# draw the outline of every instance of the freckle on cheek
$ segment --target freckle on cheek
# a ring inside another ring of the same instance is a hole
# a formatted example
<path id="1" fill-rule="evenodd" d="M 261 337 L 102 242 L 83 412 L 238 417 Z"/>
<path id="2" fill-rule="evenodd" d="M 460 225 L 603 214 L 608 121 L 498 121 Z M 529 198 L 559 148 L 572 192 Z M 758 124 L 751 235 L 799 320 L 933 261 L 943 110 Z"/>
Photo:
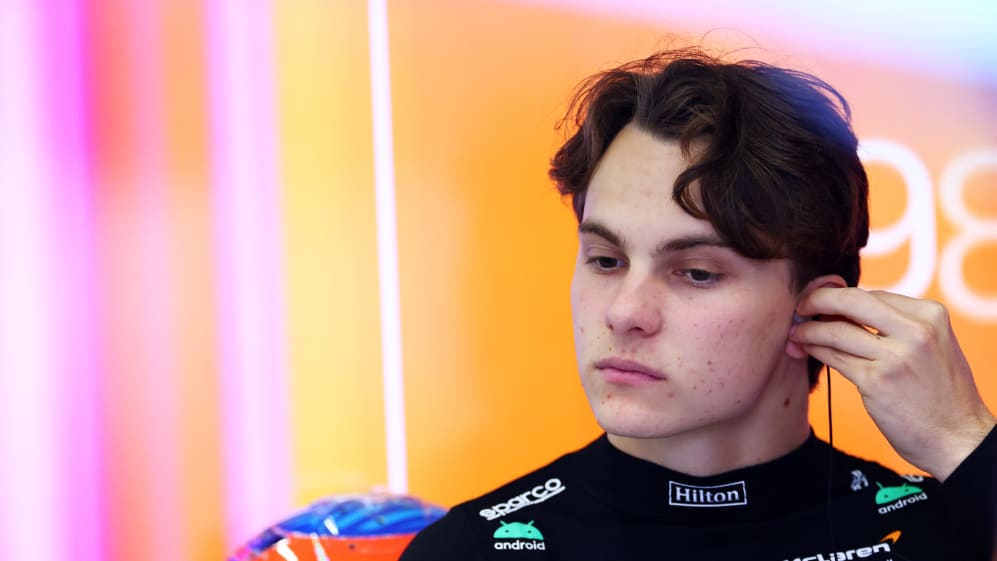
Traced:
<path id="1" fill-rule="evenodd" d="M 784 409 L 785 408 L 789 408 L 787 407 L 789 406 L 791 401 L 790 398 L 786 398 L 783 404 Z"/>

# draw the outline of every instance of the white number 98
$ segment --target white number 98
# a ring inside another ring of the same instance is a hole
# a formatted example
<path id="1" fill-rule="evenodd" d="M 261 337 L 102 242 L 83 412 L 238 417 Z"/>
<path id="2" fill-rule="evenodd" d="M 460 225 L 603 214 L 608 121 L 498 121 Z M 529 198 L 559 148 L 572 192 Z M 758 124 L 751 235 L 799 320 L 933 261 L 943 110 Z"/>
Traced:
<path id="1" fill-rule="evenodd" d="M 946 168 L 940 179 L 940 201 L 942 209 L 952 222 L 960 227 L 959 231 L 942 250 L 939 268 L 939 281 L 943 295 L 954 307 L 967 316 L 984 321 L 997 319 L 997 297 L 984 297 L 973 292 L 965 282 L 963 266 L 966 256 L 976 245 L 997 244 L 997 219 L 982 219 L 970 212 L 965 203 L 964 190 L 968 180 L 974 172 L 989 168 L 997 172 L 997 148 L 983 148 L 966 153 L 959 157 Z"/>
<path id="2" fill-rule="evenodd" d="M 907 205 L 901 218 L 891 226 L 872 230 L 864 255 L 876 256 L 892 253 L 910 241 L 910 255 L 908 267 L 901 279 L 892 286 L 879 288 L 914 297 L 922 297 L 928 290 L 935 271 L 937 247 L 936 213 L 931 176 L 923 161 L 910 149 L 893 141 L 882 139 L 862 140 L 858 153 L 865 163 L 877 162 L 891 166 L 903 177 L 907 198 Z M 974 215 L 965 204 L 964 190 L 968 179 L 975 173 L 987 169 L 997 170 L 997 147 L 974 150 L 963 154 L 946 167 L 940 178 L 939 193 L 941 210 L 958 229 L 958 233 L 942 248 L 938 268 L 940 290 L 946 302 L 963 315 L 981 321 L 997 321 L 997 297 L 986 297 L 975 293 L 965 282 L 963 264 L 968 253 L 977 246 L 989 244 L 997 245 L 997 219 L 987 219 Z"/>
<path id="3" fill-rule="evenodd" d="M 921 297 L 927 292 L 934 274 L 936 254 L 936 221 L 930 173 L 919 157 L 907 147 L 889 140 L 874 139 L 861 141 L 858 154 L 865 163 L 876 162 L 890 165 L 903 176 L 907 197 L 907 205 L 902 217 L 894 224 L 885 228 L 871 230 L 868 244 L 864 251 L 865 255 L 877 256 L 891 253 L 902 247 L 905 241 L 910 241 L 910 255 L 908 267 L 901 279 L 892 286 L 879 288 L 913 297 Z"/>

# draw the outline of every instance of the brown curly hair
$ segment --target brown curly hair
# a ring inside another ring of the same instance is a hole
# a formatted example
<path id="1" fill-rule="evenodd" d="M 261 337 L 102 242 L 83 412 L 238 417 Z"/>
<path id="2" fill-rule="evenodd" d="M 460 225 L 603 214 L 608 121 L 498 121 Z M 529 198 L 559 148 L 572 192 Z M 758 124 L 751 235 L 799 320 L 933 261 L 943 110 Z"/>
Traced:
<path id="1" fill-rule="evenodd" d="M 834 88 L 816 76 L 755 61 L 725 62 L 696 48 L 658 53 L 595 75 L 584 81 L 573 99 L 564 122 L 577 128 L 553 157 L 549 174 L 563 195 L 570 196 L 576 216 L 582 220 L 587 186 L 600 159 L 619 131 L 631 122 L 660 139 L 677 140 L 690 163 L 673 184 L 673 198 L 689 215 L 709 221 L 724 241 L 740 254 L 753 259 L 789 258 L 793 267 L 793 290 L 800 290 L 809 280 L 825 274 L 838 274 L 854 287 L 860 276 L 860 249 L 868 242 L 868 179 L 857 153 L 858 142 L 850 124 L 851 114 L 846 100 Z M 811 386 L 815 385 L 820 363 L 810 358 Z"/>

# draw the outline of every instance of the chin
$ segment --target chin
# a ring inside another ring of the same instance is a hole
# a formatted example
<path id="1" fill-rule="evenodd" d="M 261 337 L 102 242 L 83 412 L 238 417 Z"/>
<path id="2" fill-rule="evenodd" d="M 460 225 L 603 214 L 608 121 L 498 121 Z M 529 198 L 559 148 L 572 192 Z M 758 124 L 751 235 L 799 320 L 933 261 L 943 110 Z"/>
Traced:
<path id="1" fill-rule="evenodd" d="M 680 423 L 673 420 L 663 419 L 660 411 L 653 415 L 644 415 L 614 411 L 602 411 L 596 410 L 595 414 L 597 423 L 606 432 L 615 436 L 639 439 L 656 439 L 665 438 L 695 429 L 687 423 Z"/>
<path id="2" fill-rule="evenodd" d="M 661 407 L 641 408 L 641 404 L 621 402 L 616 407 L 592 406 L 598 424 L 606 432 L 615 436 L 638 439 L 665 439 L 679 436 L 708 435 L 716 436 L 730 433 L 745 422 L 744 415 L 750 410 L 746 406 L 731 410 L 715 410 L 712 415 L 700 410 L 693 411 L 673 406 L 664 411 Z"/>

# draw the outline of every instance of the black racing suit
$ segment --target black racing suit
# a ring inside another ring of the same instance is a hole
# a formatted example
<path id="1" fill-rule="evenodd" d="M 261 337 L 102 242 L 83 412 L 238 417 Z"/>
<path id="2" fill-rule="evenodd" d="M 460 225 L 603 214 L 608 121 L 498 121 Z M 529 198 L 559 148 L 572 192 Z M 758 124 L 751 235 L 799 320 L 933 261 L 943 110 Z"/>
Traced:
<path id="1" fill-rule="evenodd" d="M 941 484 L 934 479 L 899 475 L 885 467 L 834 450 L 813 435 L 804 445 L 777 460 L 709 477 L 692 477 L 627 455 L 610 444 L 605 435 L 581 449 L 481 497 L 454 507 L 446 516 L 419 533 L 402 556 L 401 561 L 482 560 L 600 560 L 833 561 L 857 559 L 931 561 L 990 561 L 994 541 L 995 481 L 997 474 L 997 429 Z"/>

